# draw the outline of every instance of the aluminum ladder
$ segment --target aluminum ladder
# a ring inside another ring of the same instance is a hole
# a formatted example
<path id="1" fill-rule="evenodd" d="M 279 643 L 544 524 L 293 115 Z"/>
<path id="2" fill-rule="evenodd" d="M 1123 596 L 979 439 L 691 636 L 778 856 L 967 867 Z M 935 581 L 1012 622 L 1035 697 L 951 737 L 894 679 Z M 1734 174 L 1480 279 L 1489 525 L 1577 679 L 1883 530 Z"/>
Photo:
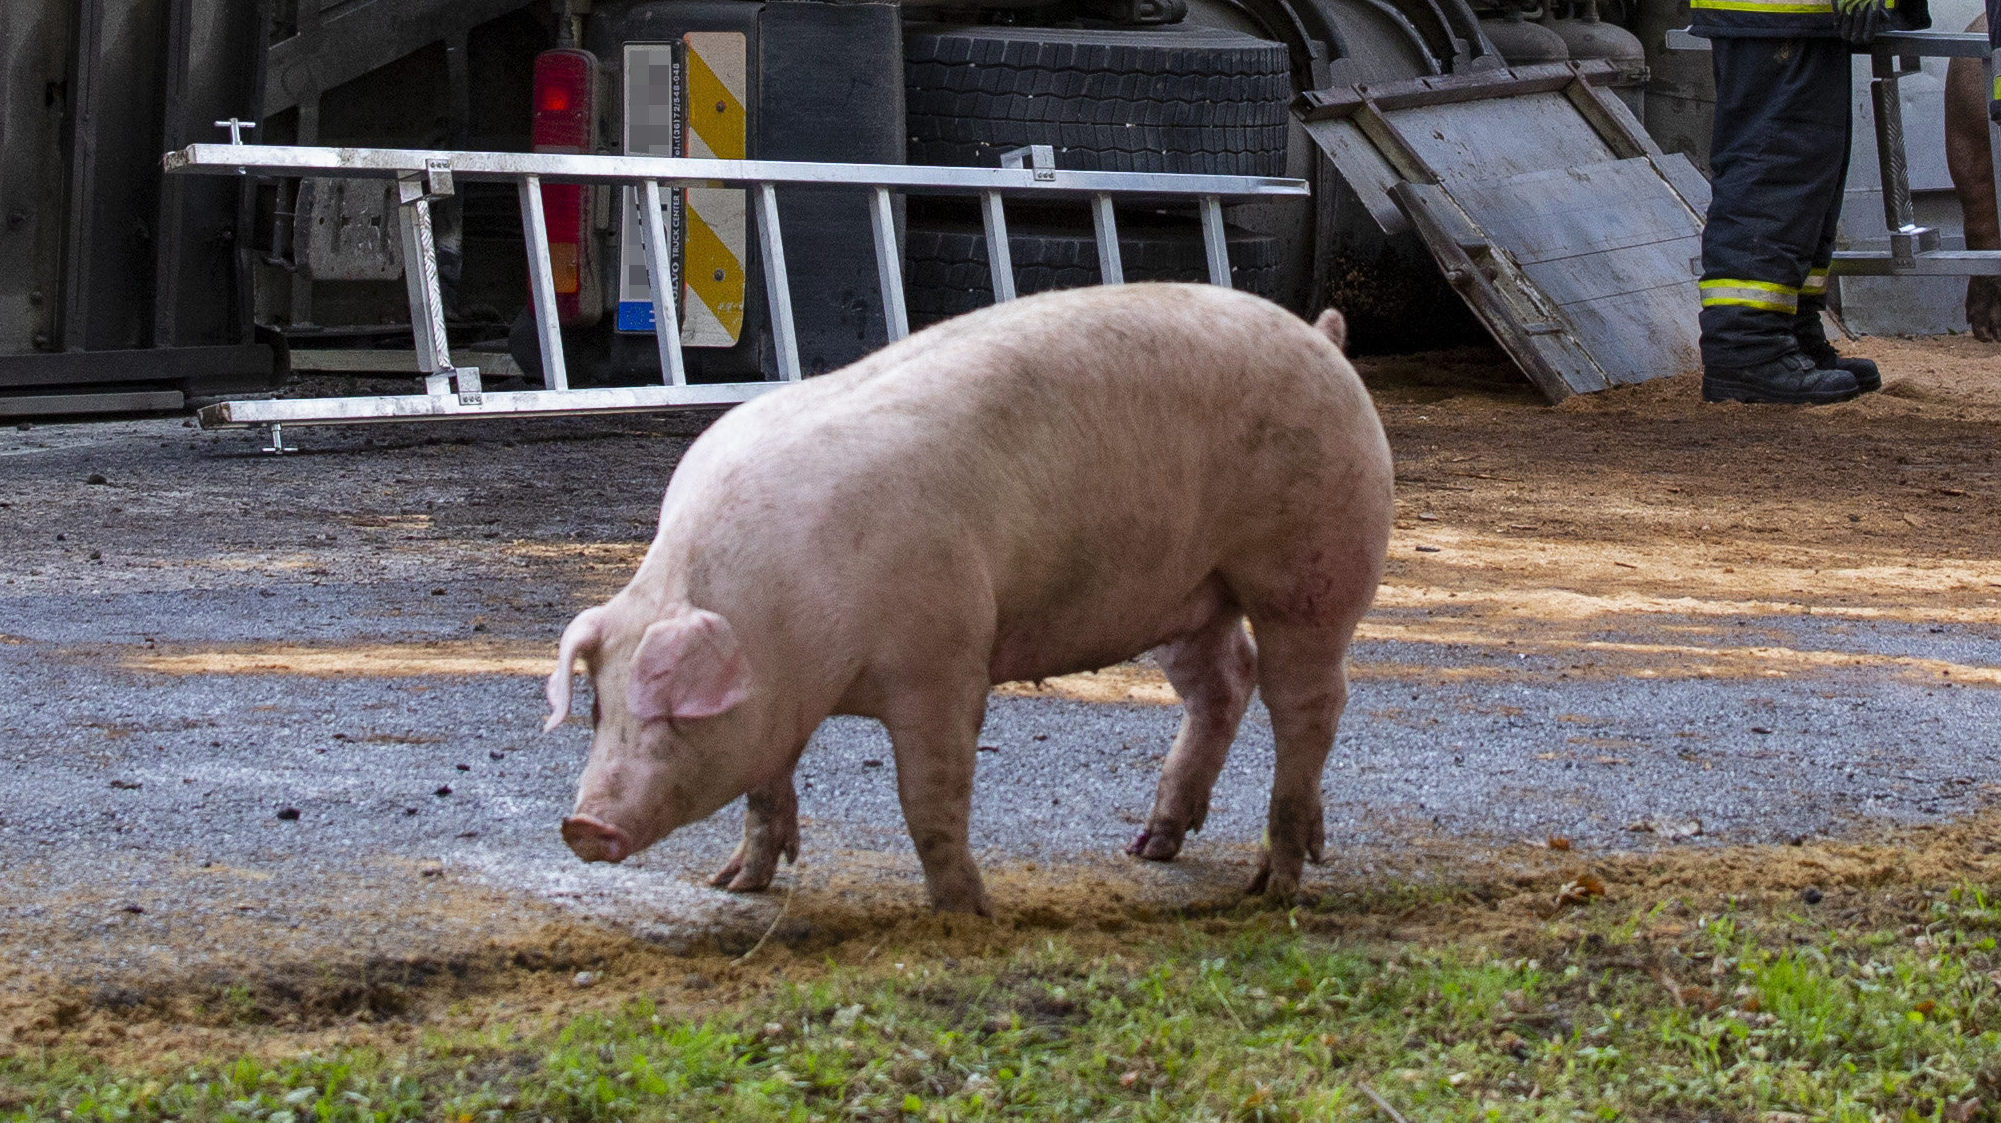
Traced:
<path id="1" fill-rule="evenodd" d="M 1047 145 L 1009 152 L 997 169 L 660 157 L 281 146 L 242 143 L 238 122 L 217 122 L 232 129 L 230 143 L 197 144 L 165 154 L 167 173 L 394 179 L 397 185 L 405 278 L 423 394 L 228 401 L 203 408 L 198 415 L 203 429 L 271 426 L 273 451 L 284 451 L 282 426 L 665 411 L 685 407 L 735 404 L 802 378 L 777 203 L 777 188 L 789 185 L 854 187 L 870 206 L 877 271 L 889 338 L 895 342 L 909 332 L 892 203 L 893 190 L 978 197 L 996 300 L 1016 295 L 1003 199 L 1012 195 L 1087 201 L 1092 216 L 1103 284 L 1123 282 L 1114 208 L 1115 201 L 1194 202 L 1200 215 L 1210 282 L 1231 285 L 1221 202 L 1227 199 L 1306 195 L 1304 180 L 1272 177 L 1059 170 Z M 662 384 L 649 386 L 573 389 L 568 384 L 556 311 L 554 280 L 540 187 L 545 181 L 632 186 L 651 289 Z M 543 366 L 545 390 L 495 392 L 483 389 L 477 368 L 456 366 L 448 346 L 429 205 L 451 195 L 459 179 L 513 182 L 519 190 L 534 318 Z M 690 384 L 685 373 L 661 200 L 663 188 L 737 186 L 750 192 L 779 377 L 753 382 Z"/>

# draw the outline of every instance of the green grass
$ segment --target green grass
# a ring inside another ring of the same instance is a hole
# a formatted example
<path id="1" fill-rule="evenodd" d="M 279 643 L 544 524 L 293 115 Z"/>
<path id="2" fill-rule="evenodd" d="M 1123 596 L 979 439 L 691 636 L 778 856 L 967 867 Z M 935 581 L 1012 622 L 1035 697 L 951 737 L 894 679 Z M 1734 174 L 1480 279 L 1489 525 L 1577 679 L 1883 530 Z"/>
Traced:
<path id="1" fill-rule="evenodd" d="M 1039 936 L 996 958 L 954 960 L 883 957 L 759 995 L 702 1021 L 678 1020 L 637 997 L 615 1014 L 580 1017 L 553 1033 L 506 1026 L 423 1036 L 392 1054 L 355 1050 L 268 1063 L 233 1057 L 158 1072 L 116 1071 L 77 1053 L 21 1054 L 0 1063 L 0 1116 L 33 1120 L 561 1120 L 1066 1119 L 1282 1121 L 1390 1118 L 1360 1089 L 1366 1083 L 1409 1120 L 2001 1120 L 2001 960 L 1994 945 L 2001 914 L 1978 889 L 1937 895 L 1894 926 L 1839 931 L 1815 922 L 1804 904 L 1686 917 L 1663 938 L 1664 909 L 1600 903 L 1571 914 L 1505 953 L 1453 936 L 1422 944 L 1345 940 L 1316 933 L 1318 914 L 1265 912 L 1147 929 L 1118 951 L 1102 937 Z"/>

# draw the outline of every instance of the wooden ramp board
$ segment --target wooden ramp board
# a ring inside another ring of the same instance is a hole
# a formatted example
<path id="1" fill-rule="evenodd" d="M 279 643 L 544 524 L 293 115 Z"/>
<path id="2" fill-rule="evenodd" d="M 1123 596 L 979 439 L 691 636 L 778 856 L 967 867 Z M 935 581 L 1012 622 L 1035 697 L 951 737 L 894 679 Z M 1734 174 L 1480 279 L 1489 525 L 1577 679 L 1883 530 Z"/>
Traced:
<path id="1" fill-rule="evenodd" d="M 1683 156 L 1663 154 L 1622 104 L 1599 86 L 1617 71 L 1603 63 L 1569 63 L 1313 92 L 1303 113 L 1307 129 L 1385 233 L 1413 230 L 1490 333 L 1550 400 L 1696 369 L 1699 301 L 1695 269 L 1708 185 Z"/>

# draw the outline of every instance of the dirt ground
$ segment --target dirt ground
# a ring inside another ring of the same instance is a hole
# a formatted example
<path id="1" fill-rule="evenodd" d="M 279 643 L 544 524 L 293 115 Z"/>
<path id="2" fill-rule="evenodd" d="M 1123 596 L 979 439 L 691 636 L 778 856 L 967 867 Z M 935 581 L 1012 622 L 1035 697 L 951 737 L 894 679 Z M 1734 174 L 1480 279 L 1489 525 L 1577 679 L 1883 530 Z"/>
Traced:
<path id="1" fill-rule="evenodd" d="M 1640 680 L 1775 683 L 1830 701 L 1866 682 L 1904 687 L 1946 756 L 2001 741 L 2001 498 L 1994 455 L 2001 435 L 2001 346 L 1956 338 L 1859 340 L 1847 350 L 1882 362 L 1885 390 L 1856 402 L 1815 409 L 1702 404 L 1692 375 L 1547 406 L 1494 351 L 1476 348 L 1362 362 L 1398 459 L 1398 520 L 1388 573 L 1355 670 L 1362 683 L 1506 685 Z M 82 971 L 64 957 L 60 923 L 0 930 L 0 1051 L 72 1043 L 128 1062 L 235 1049 L 280 1053 L 339 1043 L 407 1041 L 427 1026 L 554 1022 L 645 993 L 666 1009 L 699 1013 L 756 988 L 893 953 L 936 958 L 1022 944 L 1054 929 L 1111 945 L 1232 907 L 1246 856 L 1189 862 L 1168 890 L 1112 857 L 989 867 L 1003 913 L 995 923 L 930 918 L 909 897 L 879 892 L 883 870 L 850 853 L 739 924 L 691 944 L 666 944 L 454 869 L 421 871 L 422 893 L 395 898 L 389 929 L 408 933 L 402 950 L 339 954 L 299 933 L 243 920 L 142 931 L 129 938 L 186 951 L 185 970 Z M 1969 793 L 1923 826 L 1860 819 L 1799 845 L 1661 847 L 1663 827 L 1625 848 L 1448 837 L 1418 826 L 1323 875 L 1321 928 L 1389 937 L 1459 932 L 1503 943 L 1548 929 L 1558 886 L 1588 869 L 1619 899 L 1792 893 L 1810 884 L 1859 909 L 1880 890 L 2001 878 L 1993 839 L 2001 771 L 1975 762 L 1952 780 Z M 643 546 L 643 528 L 592 533 L 499 499 L 434 561 L 474 557 L 527 568 L 555 588 L 519 628 L 497 614 L 477 634 L 331 650 L 287 636 L 181 647 L 132 637 L 92 641 L 127 671 L 225 679 L 232 674 L 541 674 L 554 638 L 549 622 L 619 585 Z M 1140 664 L 1002 693 L 1143 705 L 1171 701 L 1156 671 Z M 0 546 L 11 596 L 65 581 L 111 581 L 81 550 L 34 553 Z M 1553 754 L 1621 763 L 1629 742 L 1594 732 L 1587 715 L 1557 714 L 1545 732 Z M 0 900 L 32 891 L 46 908 L 105 908 L 87 887 L 31 882 L 0 888 Z M 309 915 L 337 945 L 358 887 L 330 882 Z M 1377 703 L 1376 718 L 1442 741 L 1449 726 Z M 53 500 L 9 486 L 0 511 L 12 526 Z M 216 550 L 207 572 L 254 584 L 272 560 L 230 568 L 230 550 Z M 397 513 L 392 502 L 371 534 L 446 519 L 444 512 Z M 1791 622 L 1805 616 L 1854 646 L 1800 643 Z M 1422 909 L 1385 885 L 1441 886 Z M 40 642 L 10 631 L 0 616 L 0 645 Z M 346 447 L 417 437 L 345 436 Z M 748 964 L 736 959 L 770 931 Z M 152 530 L 171 532 L 171 509 Z"/>

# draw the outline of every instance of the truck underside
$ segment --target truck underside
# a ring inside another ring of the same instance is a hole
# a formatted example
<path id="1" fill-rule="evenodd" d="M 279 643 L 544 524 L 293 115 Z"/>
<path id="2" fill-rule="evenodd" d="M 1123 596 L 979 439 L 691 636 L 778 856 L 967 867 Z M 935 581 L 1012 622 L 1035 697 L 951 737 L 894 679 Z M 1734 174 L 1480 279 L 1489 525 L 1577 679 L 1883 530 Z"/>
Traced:
<path id="1" fill-rule="evenodd" d="M 211 121 L 241 118 L 253 143 L 462 150 L 636 153 L 993 167 L 1006 150 L 1048 144 L 1059 168 L 1293 176 L 1311 183 L 1313 196 L 1234 205 L 1226 216 L 1233 283 L 1307 314 L 1332 303 L 1348 312 L 1359 348 L 1424 346 L 1475 338 L 1483 331 L 1410 223 L 1389 222 L 1330 155 L 1311 121 L 1337 99 L 1413 81 L 1502 79 L 1510 67 L 1589 60 L 1593 82 L 1653 124 L 1640 41 L 1623 28 L 1674 19 L 1618 0 L 1545 0 L 1534 9 L 1455 0 L 991 0 L 983 5 L 769 3 L 751 0 L 178 0 L 166 7 L 114 0 L 79 16 L 57 0 L 38 1 L 2 17 L 9 87 L 0 158 L 40 175 L 8 177 L 0 249 L 33 266 L 0 277 L 0 395 L 0 412 L 88 409 L 96 390 L 103 408 L 155 408 L 316 370 L 403 373 L 414 369 L 392 187 L 362 180 L 165 177 L 157 173 L 160 151 L 219 138 Z M 623 189 L 544 186 L 571 380 L 588 386 L 659 382 L 631 204 Z M 741 191 L 690 189 L 667 198 L 691 382 L 771 377 L 775 359 Z M 433 208 L 443 302 L 452 337 L 492 374 L 538 380 L 518 195 L 506 185 L 471 183 Z M 885 341 L 866 214 L 836 193 L 801 187 L 781 194 L 802 357 L 809 374 L 842 365 Z M 897 212 L 911 319 L 919 327 L 993 299 L 978 213 L 963 199 L 910 197 Z M 1098 256 L 1087 209 L 1049 206 L 1010 216 L 1010 247 L 1021 293 L 1095 281 Z M 1202 279 L 1202 235 L 1192 211 L 1168 207 L 1120 214 L 1126 279 Z M 1670 127 L 1689 116 L 1684 105 L 1664 103 Z M 162 94 L 164 121 L 146 107 Z"/>

